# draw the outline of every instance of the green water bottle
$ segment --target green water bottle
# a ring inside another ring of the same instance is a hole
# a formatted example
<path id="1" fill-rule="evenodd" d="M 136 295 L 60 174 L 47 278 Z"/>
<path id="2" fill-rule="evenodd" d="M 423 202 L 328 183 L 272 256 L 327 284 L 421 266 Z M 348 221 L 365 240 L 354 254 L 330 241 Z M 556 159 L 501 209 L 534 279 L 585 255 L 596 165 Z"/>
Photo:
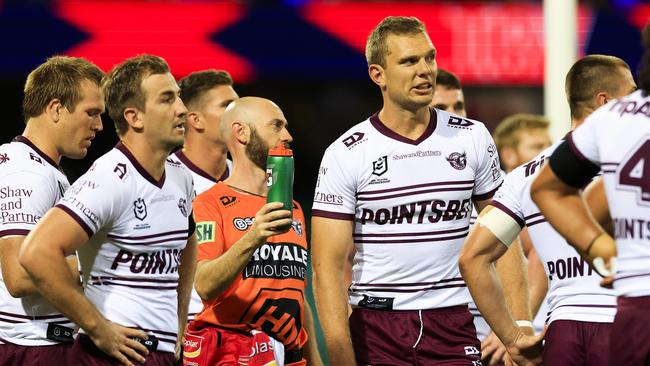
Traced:
<path id="1" fill-rule="evenodd" d="M 267 203 L 274 202 L 283 202 L 282 209 L 289 210 L 292 214 L 293 208 L 293 193 L 294 171 L 294 162 L 292 150 L 286 147 L 283 142 L 279 142 L 277 146 L 269 150 L 266 167 L 268 192 L 267 195 Z"/>

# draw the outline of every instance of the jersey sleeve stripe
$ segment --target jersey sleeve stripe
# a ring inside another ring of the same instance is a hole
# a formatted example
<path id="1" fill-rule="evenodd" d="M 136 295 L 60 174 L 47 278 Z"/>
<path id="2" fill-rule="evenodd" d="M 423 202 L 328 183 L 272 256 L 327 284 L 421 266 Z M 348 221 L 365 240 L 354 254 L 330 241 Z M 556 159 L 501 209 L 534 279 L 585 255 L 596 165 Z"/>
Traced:
<path id="1" fill-rule="evenodd" d="M 489 204 L 491 205 L 507 214 L 514 219 L 521 228 L 522 228 L 527 225 L 526 224 L 520 217 L 511 211 L 508 207 L 501 203 L 495 200 L 494 200 Z"/>
<path id="2" fill-rule="evenodd" d="M 321 210 L 316 209 L 312 210 L 312 216 L 327 218 L 342 220 L 350 221 L 354 221 L 355 217 L 354 214 L 350 214 L 334 212 L 322 210 Z"/>
<path id="3" fill-rule="evenodd" d="M 490 191 L 489 191 L 485 193 L 474 195 L 472 195 L 472 200 L 476 201 L 480 201 L 492 198 L 498 189 L 499 188 L 501 187 L 502 183 L 499 184 L 499 185 Z"/>
<path id="4" fill-rule="evenodd" d="M 88 226 L 84 220 L 79 217 L 76 213 L 66 206 L 62 204 L 58 204 L 53 207 L 56 207 L 62 210 L 72 217 L 81 227 L 86 233 L 90 239 L 94 234 L 93 230 Z"/>
<path id="5" fill-rule="evenodd" d="M 0 230 L 0 238 L 7 236 L 25 236 L 29 234 L 30 230 L 22 229 L 10 229 L 6 230 Z"/>

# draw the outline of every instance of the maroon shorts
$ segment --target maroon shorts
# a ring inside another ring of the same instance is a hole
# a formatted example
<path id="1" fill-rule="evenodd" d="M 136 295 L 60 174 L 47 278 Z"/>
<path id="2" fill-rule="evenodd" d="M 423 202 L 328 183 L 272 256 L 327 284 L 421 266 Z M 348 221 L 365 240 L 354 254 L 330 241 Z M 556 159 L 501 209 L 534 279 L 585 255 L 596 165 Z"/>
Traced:
<path id="1" fill-rule="evenodd" d="M 117 360 L 109 356 L 95 346 L 90 337 L 84 334 L 79 334 L 69 351 L 67 357 L 70 365 L 98 366 L 121 365 Z M 134 365 L 143 366 L 172 366 L 176 365 L 175 355 L 170 352 L 165 352 L 155 351 L 148 354 L 143 364 L 133 361 Z"/>
<path id="2" fill-rule="evenodd" d="M 607 366 L 609 361 L 610 335 L 612 328 L 612 323 L 606 323 L 566 320 L 556 320 L 549 325 L 546 333 L 543 354 L 544 364 L 556 366 Z"/>
<path id="3" fill-rule="evenodd" d="M 12 366 L 16 365 L 35 366 L 64 366 L 69 364 L 66 360 L 67 351 L 71 348 L 71 344 L 62 344 L 47 346 L 24 346 L 8 343 L 0 344 L 0 366 Z"/>
<path id="4" fill-rule="evenodd" d="M 613 325 L 610 342 L 610 360 L 609 364 L 613 366 L 623 365 L 628 366 L 650 366 L 650 296 L 642 297 L 619 297 L 617 301 L 617 313 Z"/>
<path id="5" fill-rule="evenodd" d="M 463 365 L 480 365 L 480 343 L 477 338 L 472 315 L 464 305 L 445 308 L 418 311 L 418 310 L 391 311 L 354 308 L 349 320 L 351 336 L 356 358 L 357 364 L 374 366 L 383 365 L 397 366 L 402 365 L 438 365 L 442 366 Z"/>

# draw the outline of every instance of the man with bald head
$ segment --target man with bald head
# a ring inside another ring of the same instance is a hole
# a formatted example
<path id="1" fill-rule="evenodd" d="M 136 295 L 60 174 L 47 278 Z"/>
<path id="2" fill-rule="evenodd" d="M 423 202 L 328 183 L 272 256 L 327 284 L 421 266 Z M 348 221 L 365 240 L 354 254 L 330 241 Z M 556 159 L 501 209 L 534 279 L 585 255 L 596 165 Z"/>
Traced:
<path id="1" fill-rule="evenodd" d="M 199 243 L 195 288 L 205 307 L 188 326 L 184 351 L 185 363 L 200 366 L 222 364 L 263 365 L 274 360 L 281 365 L 320 365 L 315 341 L 306 334 L 313 334 L 312 317 L 304 298 L 307 267 L 307 248 L 304 216 L 298 203 L 294 201 L 293 221 L 289 210 L 281 210 L 282 204 L 278 202 L 266 203 L 266 161 L 269 149 L 279 144 L 289 145 L 292 141 L 287 122 L 281 109 L 270 100 L 253 97 L 246 97 L 233 101 L 226 109 L 221 120 L 221 133 L 233 160 L 233 168 L 229 177 L 198 196 L 193 204 Z"/>

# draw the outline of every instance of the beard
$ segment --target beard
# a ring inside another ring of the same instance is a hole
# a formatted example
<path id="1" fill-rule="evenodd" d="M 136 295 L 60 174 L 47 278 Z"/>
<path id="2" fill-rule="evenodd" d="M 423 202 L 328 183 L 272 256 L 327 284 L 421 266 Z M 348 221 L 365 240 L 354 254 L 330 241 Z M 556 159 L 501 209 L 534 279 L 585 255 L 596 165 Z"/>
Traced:
<path id="1" fill-rule="evenodd" d="M 264 171 L 266 168 L 266 163 L 268 155 L 269 147 L 262 139 L 256 131 L 256 130 L 251 128 L 251 135 L 250 140 L 245 149 L 246 156 L 257 166 Z"/>

